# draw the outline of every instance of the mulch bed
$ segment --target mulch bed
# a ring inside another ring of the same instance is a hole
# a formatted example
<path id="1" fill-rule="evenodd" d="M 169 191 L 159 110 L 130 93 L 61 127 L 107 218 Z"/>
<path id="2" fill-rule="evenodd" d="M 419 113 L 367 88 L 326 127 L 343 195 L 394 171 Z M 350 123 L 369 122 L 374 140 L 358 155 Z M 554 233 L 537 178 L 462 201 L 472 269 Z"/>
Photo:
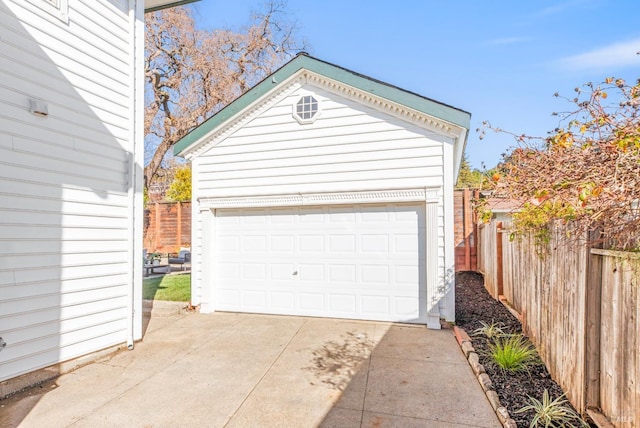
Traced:
<path id="1" fill-rule="evenodd" d="M 515 412 L 530 403 L 529 396 L 541 400 L 545 388 L 553 399 L 563 394 L 563 390 L 552 380 L 546 368 L 543 364 L 531 369 L 529 373 L 509 374 L 501 372 L 485 354 L 488 350 L 488 340 L 483 336 L 473 334 L 475 330 L 482 327 L 482 321 L 488 324 L 500 322 L 505 333 L 522 333 L 520 323 L 502 304 L 491 297 L 485 289 L 482 275 L 474 272 L 462 272 L 456 274 L 456 324 L 468 333 L 484 367 L 491 380 L 502 405 L 507 408 L 511 417 L 516 422 L 518 427 L 528 427 L 533 416 L 533 412 L 521 413 Z"/>

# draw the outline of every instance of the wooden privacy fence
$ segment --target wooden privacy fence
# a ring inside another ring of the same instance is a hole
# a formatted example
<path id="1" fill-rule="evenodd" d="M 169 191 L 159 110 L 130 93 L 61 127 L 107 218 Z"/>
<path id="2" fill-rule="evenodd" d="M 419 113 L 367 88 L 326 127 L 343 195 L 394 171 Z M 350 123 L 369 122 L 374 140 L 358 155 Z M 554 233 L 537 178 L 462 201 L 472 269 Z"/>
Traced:
<path id="1" fill-rule="evenodd" d="M 455 252 L 455 271 L 475 271 L 477 268 L 477 253 L 476 224 L 474 220 L 474 210 L 472 200 L 478 197 L 478 190 L 466 189 L 456 189 L 454 192 L 454 230 Z"/>
<path id="2" fill-rule="evenodd" d="M 640 283 L 640 255 L 635 253 L 590 249 L 585 245 L 571 246 L 566 243 L 570 226 L 558 224 L 553 228 L 549 243 L 544 245 L 537 244 L 532 236 L 509 240 L 509 233 L 502 233 L 494 221 L 479 228 L 478 238 L 479 264 L 483 271 L 489 293 L 496 298 L 500 298 L 519 313 L 524 331 L 535 345 L 553 377 L 565 391 L 569 400 L 580 413 L 604 416 L 616 427 L 640 426 L 640 357 L 638 287 Z M 579 239 L 570 233 L 574 243 Z M 500 259 L 501 269 L 497 266 Z"/>
<path id="3" fill-rule="evenodd" d="M 501 273 L 502 265 L 502 242 L 500 235 L 502 232 L 502 222 L 493 221 L 492 222 L 479 225 L 477 230 L 478 234 L 478 252 L 477 261 L 478 271 L 484 275 L 484 280 L 485 286 L 490 295 L 497 300 L 502 293 L 502 277 Z"/>
<path id="4" fill-rule="evenodd" d="M 143 240 L 145 249 L 150 252 L 177 252 L 183 247 L 190 247 L 191 237 L 191 202 L 158 202 L 149 205 L 145 210 L 144 225 L 144 235 Z"/>

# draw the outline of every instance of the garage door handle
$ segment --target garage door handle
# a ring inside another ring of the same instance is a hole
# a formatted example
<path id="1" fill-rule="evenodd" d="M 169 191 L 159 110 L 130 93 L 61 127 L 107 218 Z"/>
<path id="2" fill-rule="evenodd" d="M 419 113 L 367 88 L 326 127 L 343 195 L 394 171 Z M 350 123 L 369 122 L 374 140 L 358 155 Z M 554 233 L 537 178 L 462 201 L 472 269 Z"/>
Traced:
<path id="1" fill-rule="evenodd" d="M 294 271 L 292 275 L 295 275 L 293 276 L 298 275 L 298 271 Z"/>

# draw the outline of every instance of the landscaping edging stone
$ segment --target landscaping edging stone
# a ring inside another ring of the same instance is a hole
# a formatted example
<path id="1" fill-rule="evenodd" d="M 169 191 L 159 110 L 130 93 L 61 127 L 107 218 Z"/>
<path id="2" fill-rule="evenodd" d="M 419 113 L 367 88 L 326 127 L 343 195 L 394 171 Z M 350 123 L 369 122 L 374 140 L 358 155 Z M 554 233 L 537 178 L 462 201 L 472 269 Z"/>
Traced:
<path id="1" fill-rule="evenodd" d="M 453 326 L 453 332 L 457 341 L 477 379 L 479 383 L 486 395 L 488 400 L 504 428 L 517 428 L 516 422 L 510 416 L 506 407 L 502 406 L 498 396 L 493 387 L 493 385 L 483 366 L 479 361 L 479 357 L 474 348 L 471 339 L 465 331 L 461 327 Z"/>

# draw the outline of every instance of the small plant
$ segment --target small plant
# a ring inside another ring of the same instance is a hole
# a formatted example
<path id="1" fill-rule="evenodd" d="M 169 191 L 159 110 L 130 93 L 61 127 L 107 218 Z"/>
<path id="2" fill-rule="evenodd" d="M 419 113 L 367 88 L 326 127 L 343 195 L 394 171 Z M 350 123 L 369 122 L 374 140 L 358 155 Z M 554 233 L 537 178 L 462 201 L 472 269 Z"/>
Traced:
<path id="1" fill-rule="evenodd" d="M 503 323 L 498 323 L 492 322 L 490 325 L 483 321 L 481 321 L 482 327 L 476 329 L 473 333 L 474 336 L 484 336 L 489 339 L 493 340 L 507 335 L 503 328 L 505 327 Z"/>
<path id="2" fill-rule="evenodd" d="M 536 350 L 526 337 L 520 334 L 508 335 L 496 338 L 489 346 L 489 354 L 497 366 L 502 370 L 511 373 L 515 373 L 527 371 L 532 367 L 539 364 L 540 361 Z"/>
<path id="3" fill-rule="evenodd" d="M 530 404 L 515 412 L 522 413 L 530 411 L 534 411 L 534 416 L 530 423 L 530 428 L 534 428 L 540 426 L 547 428 L 553 428 L 572 427 L 579 426 L 588 428 L 589 426 L 573 409 L 566 405 L 569 402 L 564 398 L 564 394 L 552 401 L 547 390 L 545 389 L 541 401 L 529 396 Z"/>

